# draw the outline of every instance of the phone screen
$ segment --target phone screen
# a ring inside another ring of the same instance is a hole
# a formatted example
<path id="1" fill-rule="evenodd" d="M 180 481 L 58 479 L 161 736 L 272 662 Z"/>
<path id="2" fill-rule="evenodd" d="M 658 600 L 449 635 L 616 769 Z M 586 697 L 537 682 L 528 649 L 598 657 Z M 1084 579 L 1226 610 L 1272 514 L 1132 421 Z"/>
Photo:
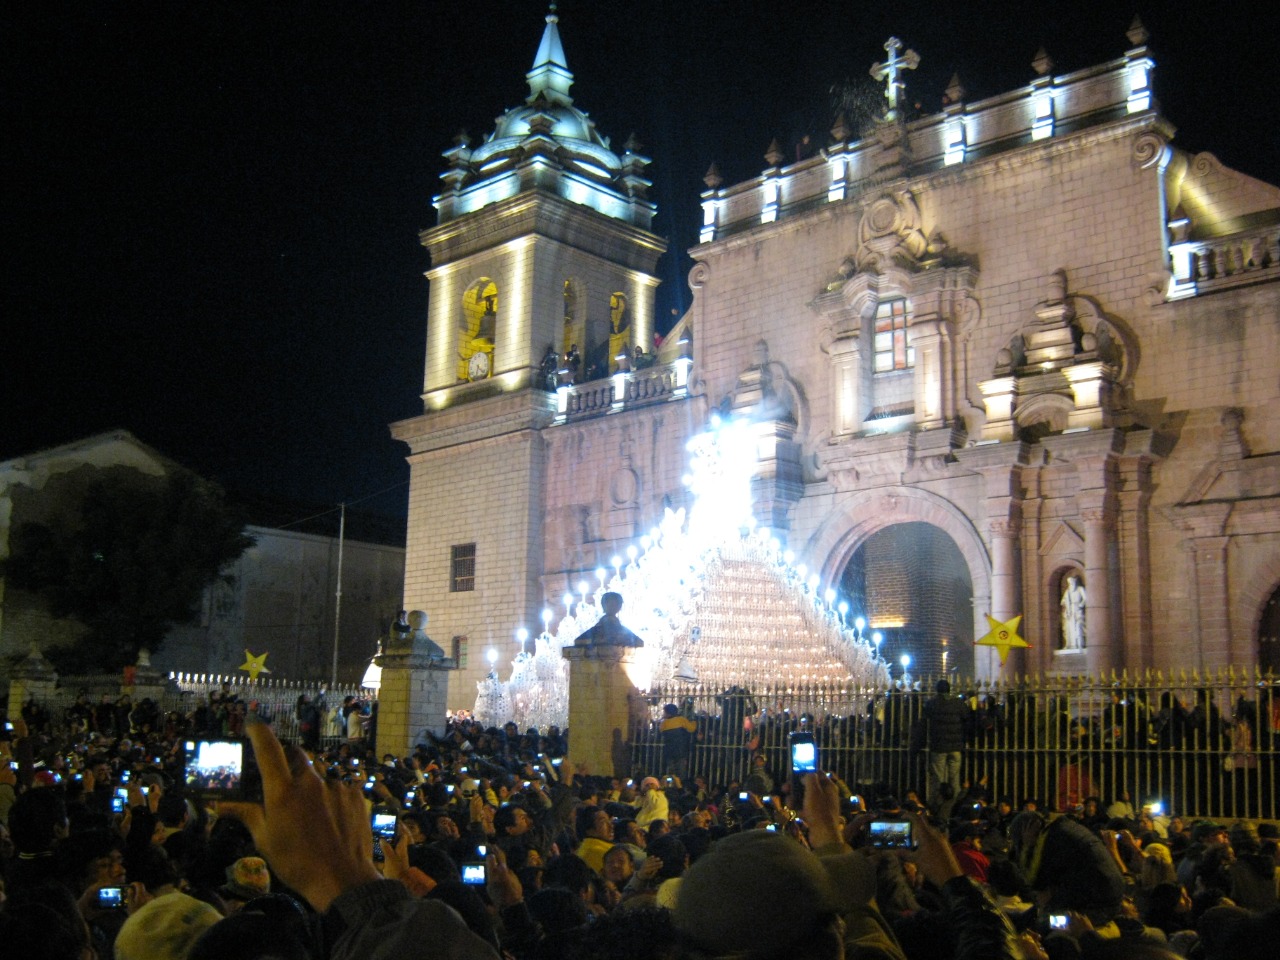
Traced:
<path id="1" fill-rule="evenodd" d="M 1050 927 L 1053 929 L 1065 929 L 1068 925 L 1068 916 L 1061 914 L 1050 915 Z"/>
<path id="2" fill-rule="evenodd" d="M 791 766 L 792 774 L 798 777 L 818 771 L 818 755 L 817 746 L 811 734 L 803 731 L 792 733 L 790 738 L 791 748 Z"/>
<path id="3" fill-rule="evenodd" d="M 483 885 L 486 881 L 486 867 L 484 863 L 464 863 L 461 868 L 462 880 L 463 884 L 476 885 Z"/>
<path id="4" fill-rule="evenodd" d="M 123 888 L 116 886 L 99 888 L 97 895 L 97 906 L 102 909 L 111 909 L 125 907 Z"/>
<path id="5" fill-rule="evenodd" d="M 250 783 L 257 770 L 251 770 L 251 752 L 247 741 L 229 738 L 184 740 L 184 782 L 188 792 L 210 798 L 251 796 Z"/>
<path id="6" fill-rule="evenodd" d="M 371 824 L 374 835 L 383 839 L 392 840 L 396 837 L 397 819 L 396 813 L 384 810 L 374 810 L 371 816 Z"/>
<path id="7" fill-rule="evenodd" d="M 913 824 L 909 821 L 883 820 L 875 820 L 869 824 L 869 836 L 871 845 L 876 848 L 891 849 L 914 849 Z"/>
<path id="8" fill-rule="evenodd" d="M 127 800 L 118 796 L 113 796 L 111 799 L 111 811 L 116 814 L 120 814 L 125 812 Z"/>

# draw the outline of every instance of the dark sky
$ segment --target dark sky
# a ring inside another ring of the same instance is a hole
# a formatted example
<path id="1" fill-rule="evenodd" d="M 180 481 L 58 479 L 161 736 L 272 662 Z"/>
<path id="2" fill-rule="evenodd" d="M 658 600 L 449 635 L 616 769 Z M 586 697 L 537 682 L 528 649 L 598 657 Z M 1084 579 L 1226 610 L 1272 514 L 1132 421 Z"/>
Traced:
<path id="1" fill-rule="evenodd" d="M 395 515 L 405 509 L 407 468 L 386 424 L 419 412 L 429 266 L 416 232 L 433 223 L 442 151 L 460 128 L 486 135 L 496 114 L 522 101 L 546 6 L 538 2 L 474 0 L 464 3 L 84 2 L 8 4 L 0 17 L 5 232 L 0 460 L 119 426 L 224 485 L 327 503 L 362 500 L 365 508 Z M 891 33 L 919 52 L 922 66 L 907 79 L 910 97 L 932 114 L 952 73 L 958 71 L 972 101 L 1026 84 L 1037 47 L 1045 45 L 1061 73 L 1122 55 L 1133 11 L 1109 2 L 988 3 L 723 2 L 719 0 L 564 0 L 559 15 L 576 101 L 619 146 L 633 130 L 652 159 L 658 231 L 680 252 L 695 242 L 701 175 L 717 159 L 730 183 L 758 174 L 769 139 L 829 130 L 832 84 L 862 85 Z M 1160 3 L 1141 7 L 1157 64 L 1157 93 L 1184 149 L 1214 151 L 1223 162 L 1273 182 L 1280 179 L 1280 147 L 1274 89 L 1276 20 L 1241 19 L 1219 3 Z M 659 317 L 688 304 L 682 252 L 663 258 Z"/>

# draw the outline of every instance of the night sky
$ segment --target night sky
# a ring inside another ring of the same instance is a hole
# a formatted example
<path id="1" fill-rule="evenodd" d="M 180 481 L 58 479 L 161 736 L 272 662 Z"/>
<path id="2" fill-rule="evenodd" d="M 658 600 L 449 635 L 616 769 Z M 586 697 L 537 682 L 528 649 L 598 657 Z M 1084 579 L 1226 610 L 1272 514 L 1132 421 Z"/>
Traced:
<path id="1" fill-rule="evenodd" d="M 416 234 L 433 223 L 442 152 L 461 128 L 484 136 L 498 113 L 523 101 L 546 7 L 540 2 L 394 3 L 163 2 L 10 3 L 0 15 L 5 223 L 0 460 L 118 427 L 230 488 L 403 514 L 409 472 L 386 424 L 420 412 L 429 263 Z M 655 228 L 673 249 L 660 264 L 659 318 L 688 306 L 686 249 L 696 241 L 702 174 L 715 159 L 730 184 L 759 173 L 772 136 L 787 150 L 806 131 L 827 142 L 833 86 L 874 98 L 868 69 L 892 34 L 921 54 L 921 68 L 907 76 L 909 98 L 933 114 L 954 71 L 973 101 L 1023 85 L 1034 76 L 1029 62 L 1043 43 L 1061 73 L 1122 56 L 1133 11 L 1113 2 L 977 4 L 565 0 L 558 7 L 575 100 L 619 147 L 633 130 L 653 162 Z M 1214 3 L 1161 3 L 1141 7 L 1155 57 L 1157 94 L 1184 150 L 1212 150 L 1224 163 L 1273 182 L 1280 180 L 1280 139 L 1275 102 L 1276 21 L 1245 20 Z"/>

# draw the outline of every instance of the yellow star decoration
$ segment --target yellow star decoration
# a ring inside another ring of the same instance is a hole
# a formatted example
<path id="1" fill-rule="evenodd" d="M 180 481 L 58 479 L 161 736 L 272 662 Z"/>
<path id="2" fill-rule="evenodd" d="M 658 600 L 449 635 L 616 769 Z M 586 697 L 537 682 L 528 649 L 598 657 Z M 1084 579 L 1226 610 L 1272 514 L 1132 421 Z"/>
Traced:
<path id="1" fill-rule="evenodd" d="M 1018 615 L 1006 622 L 1000 622 L 987 613 L 986 618 L 991 630 L 974 644 L 995 647 L 999 654 L 1001 666 L 1003 666 L 1011 648 L 1029 648 L 1030 644 L 1017 633 L 1023 615 Z"/>
<path id="2" fill-rule="evenodd" d="M 255 656 L 247 649 L 245 649 L 246 661 L 238 669 L 249 673 L 251 680 L 257 680 L 259 673 L 271 673 L 270 669 L 265 666 L 265 660 L 268 655 L 268 652 Z"/>

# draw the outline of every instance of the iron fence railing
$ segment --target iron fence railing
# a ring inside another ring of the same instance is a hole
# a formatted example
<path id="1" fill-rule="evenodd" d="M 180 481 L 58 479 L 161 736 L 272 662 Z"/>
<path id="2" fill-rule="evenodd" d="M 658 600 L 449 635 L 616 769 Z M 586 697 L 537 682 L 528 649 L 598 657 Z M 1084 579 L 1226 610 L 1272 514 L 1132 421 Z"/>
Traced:
<path id="1" fill-rule="evenodd" d="M 163 694 L 151 698 L 157 709 L 160 724 L 168 714 L 176 712 L 188 718 L 213 694 L 228 694 L 248 704 L 255 704 L 257 712 L 270 719 L 280 737 L 298 739 L 299 735 L 296 707 L 300 696 L 306 694 L 314 699 L 321 690 L 325 691 L 326 714 L 321 729 L 322 742 L 335 742 L 346 737 L 339 720 L 343 699 L 348 696 L 361 700 L 376 700 L 377 692 L 354 685 L 331 686 L 325 682 L 267 678 L 252 680 L 242 675 L 171 673 Z M 62 678 L 58 690 L 42 704 L 56 726 L 64 724 L 71 708 L 80 692 L 86 692 L 90 705 L 95 706 L 105 697 L 114 702 L 130 690 L 122 688 L 119 675 Z M 143 695 L 134 691 L 131 696 L 134 707 L 142 701 Z M 214 720 L 221 728 L 211 732 L 229 733 L 225 722 Z"/>
<path id="2" fill-rule="evenodd" d="M 962 768 L 962 781 L 980 783 L 992 799 L 1008 795 L 1015 803 L 1034 798 L 1043 809 L 1063 810 L 1094 794 L 1106 805 L 1128 791 L 1135 807 L 1158 800 L 1168 813 L 1186 816 L 1274 818 L 1280 815 L 1275 786 L 1276 755 L 1280 750 L 1280 678 L 1226 670 L 1216 674 L 1114 676 L 1110 678 L 1044 677 L 997 683 L 951 680 L 953 694 L 967 698 L 972 710 Z M 824 682 L 754 690 L 715 691 L 686 685 L 651 692 L 648 719 L 632 732 L 633 773 L 666 773 L 659 727 L 662 704 L 672 702 L 698 721 L 699 732 L 688 772 L 706 777 L 710 786 L 744 781 L 753 751 L 762 751 L 776 780 L 788 773 L 788 735 L 795 729 L 810 729 L 819 745 L 822 765 L 865 793 L 902 795 L 910 788 L 926 798 L 928 755 L 923 710 L 935 687 L 926 679 L 907 688 L 874 689 Z"/>

